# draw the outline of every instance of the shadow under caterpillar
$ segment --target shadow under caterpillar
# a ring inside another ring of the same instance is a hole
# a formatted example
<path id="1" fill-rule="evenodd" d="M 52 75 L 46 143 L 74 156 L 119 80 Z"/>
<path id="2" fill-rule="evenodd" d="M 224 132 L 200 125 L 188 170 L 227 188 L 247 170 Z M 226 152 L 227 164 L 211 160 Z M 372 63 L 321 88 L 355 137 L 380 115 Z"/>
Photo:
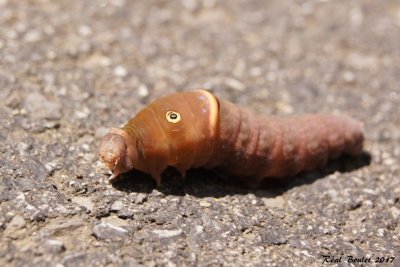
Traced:
<path id="1" fill-rule="evenodd" d="M 292 177 L 303 171 L 309 171 L 325 165 L 328 159 L 334 159 L 343 154 L 356 155 L 362 153 L 364 136 L 362 123 L 349 117 L 342 116 L 311 114 L 284 117 L 255 115 L 227 101 L 217 98 L 205 90 L 197 90 L 172 94 L 155 101 L 142 110 L 121 129 L 113 128 L 102 140 L 99 152 L 100 159 L 112 170 L 111 183 L 120 174 L 135 169 L 150 174 L 160 186 L 161 175 L 168 166 L 176 168 L 184 178 L 187 169 L 201 167 L 220 171 L 229 176 L 238 177 L 251 187 L 257 187 L 264 178 L 277 178 Z"/>

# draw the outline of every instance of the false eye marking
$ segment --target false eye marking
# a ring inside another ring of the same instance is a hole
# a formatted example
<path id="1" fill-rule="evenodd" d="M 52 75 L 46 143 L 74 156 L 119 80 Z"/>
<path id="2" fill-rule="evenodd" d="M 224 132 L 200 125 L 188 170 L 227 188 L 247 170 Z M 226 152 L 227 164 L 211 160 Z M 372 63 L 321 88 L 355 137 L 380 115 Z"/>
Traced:
<path id="1" fill-rule="evenodd" d="M 174 123 L 176 123 L 180 121 L 181 120 L 181 116 L 178 112 L 172 111 L 167 111 L 166 114 L 166 118 L 169 122 Z"/>

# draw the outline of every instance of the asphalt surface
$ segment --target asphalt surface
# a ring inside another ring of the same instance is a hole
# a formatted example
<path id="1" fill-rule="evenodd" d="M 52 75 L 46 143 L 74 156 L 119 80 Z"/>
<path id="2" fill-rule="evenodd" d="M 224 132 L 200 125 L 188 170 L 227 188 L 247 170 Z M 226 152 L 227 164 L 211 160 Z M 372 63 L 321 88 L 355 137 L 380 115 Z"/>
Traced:
<path id="1" fill-rule="evenodd" d="M 383 261 L 386 266 L 400 265 L 400 19 L 400 2 L 396 0 L 322 1 L 220 1 L 216 0 L 148 1 L 108 0 L 100 1 L 0 0 L 0 266 L 319 266 L 324 263 L 347 266 L 349 259 L 358 260 Z M 209 89 L 217 95 L 260 114 L 286 115 L 310 112 L 342 114 L 352 116 L 364 122 L 366 135 L 365 154 L 355 158 L 343 158 L 329 164 L 326 169 L 300 175 L 287 184 L 268 183 L 257 189 L 248 189 L 238 182 L 205 170 L 193 170 L 184 181 L 172 170 L 166 173 L 161 187 L 157 188 L 151 177 L 134 172 L 124 175 L 126 179 L 114 185 L 107 184 L 108 172 L 100 163 L 97 154 L 100 138 L 112 127 L 121 126 L 150 101 L 169 93 L 202 87 Z"/>

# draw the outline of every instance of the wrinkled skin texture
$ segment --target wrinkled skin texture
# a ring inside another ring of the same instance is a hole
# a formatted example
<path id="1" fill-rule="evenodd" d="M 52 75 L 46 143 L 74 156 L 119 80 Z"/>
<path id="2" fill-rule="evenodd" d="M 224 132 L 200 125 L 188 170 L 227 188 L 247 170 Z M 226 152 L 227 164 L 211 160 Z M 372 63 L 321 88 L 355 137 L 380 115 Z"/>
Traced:
<path id="1" fill-rule="evenodd" d="M 202 167 L 221 171 L 228 175 L 239 177 L 250 186 L 257 186 L 266 177 L 292 177 L 302 171 L 308 171 L 325 165 L 328 159 L 336 158 L 342 154 L 355 155 L 362 152 L 364 136 L 362 124 L 354 119 L 342 116 L 309 114 L 282 118 L 273 116 L 263 117 L 250 113 L 227 101 L 218 99 L 207 91 L 199 90 L 169 95 L 154 102 L 140 112 L 121 129 L 113 129 L 104 137 L 100 147 L 100 158 L 113 171 L 112 180 L 119 175 L 134 168 L 152 175 L 160 185 L 161 174 L 169 166 L 173 166 L 184 176 L 187 170 L 194 167 Z"/>
<path id="2" fill-rule="evenodd" d="M 136 153 L 128 153 L 128 146 L 130 138 L 125 135 L 127 134 L 119 129 L 111 129 L 110 133 L 103 137 L 100 147 L 99 154 L 100 158 L 105 164 L 109 169 L 113 171 L 113 175 L 109 178 L 112 180 L 122 173 L 132 170 L 134 167 L 133 163 L 136 159 L 134 155 Z M 132 145 L 131 143 L 131 148 L 133 148 Z"/>

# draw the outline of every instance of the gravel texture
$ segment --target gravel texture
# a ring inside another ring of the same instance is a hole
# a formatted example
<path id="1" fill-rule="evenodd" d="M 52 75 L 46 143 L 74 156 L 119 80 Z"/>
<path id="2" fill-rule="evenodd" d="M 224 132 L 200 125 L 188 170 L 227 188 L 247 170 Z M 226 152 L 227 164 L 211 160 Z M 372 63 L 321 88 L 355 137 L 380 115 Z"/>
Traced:
<path id="1" fill-rule="evenodd" d="M 96 1 L 0 0 L 0 266 L 314 266 L 321 266 L 325 254 L 347 265 L 348 255 L 357 258 L 396 257 L 388 266 L 400 265 L 400 6 L 399 0 L 242 1 L 197 0 L 165 1 L 100 0 Z M 107 183 L 108 172 L 100 163 L 97 156 L 99 141 L 109 128 L 120 126 L 152 100 L 166 94 L 200 87 L 208 88 L 221 97 L 261 114 L 286 114 L 312 112 L 347 114 L 365 122 L 366 153 L 358 158 L 343 158 L 328 165 L 327 169 L 301 175 L 289 184 L 280 185 L 269 183 L 256 190 L 245 188 L 242 184 L 203 170 L 192 170 L 184 181 L 172 170 L 167 172 L 159 189 L 148 176 L 133 172 L 125 175 L 126 179 L 113 186 Z"/>

